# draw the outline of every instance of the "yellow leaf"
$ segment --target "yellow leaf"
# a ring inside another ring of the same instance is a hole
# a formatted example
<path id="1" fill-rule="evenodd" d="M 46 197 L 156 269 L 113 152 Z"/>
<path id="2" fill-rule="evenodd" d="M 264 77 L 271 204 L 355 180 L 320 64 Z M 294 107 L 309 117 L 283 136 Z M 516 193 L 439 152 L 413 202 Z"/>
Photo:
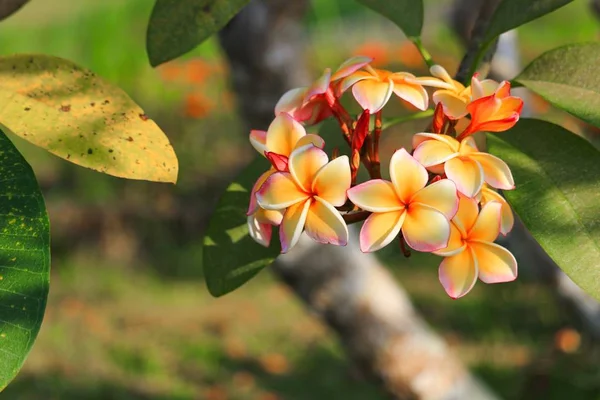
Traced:
<path id="1" fill-rule="evenodd" d="M 124 91 L 91 72 L 67 60 L 47 55 L 16 55 L 0 58 L 0 123 L 22 138 L 58 156 L 76 164 L 117 177 L 163 182 L 177 182 L 178 162 L 172 146 L 164 133 Z"/>

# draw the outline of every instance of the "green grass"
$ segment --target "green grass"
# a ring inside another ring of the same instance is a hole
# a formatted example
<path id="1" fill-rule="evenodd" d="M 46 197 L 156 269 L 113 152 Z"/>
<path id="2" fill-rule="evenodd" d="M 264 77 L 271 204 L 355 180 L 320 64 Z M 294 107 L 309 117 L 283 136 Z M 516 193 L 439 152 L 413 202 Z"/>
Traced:
<path id="1" fill-rule="evenodd" d="M 39 176 L 50 211 L 53 229 L 53 276 L 47 315 L 38 340 L 20 376 L 0 395 L 1 399 L 224 399 L 257 400 L 384 399 L 379 390 L 355 376 L 334 336 L 306 312 L 297 300 L 265 272 L 239 291 L 217 300 L 208 296 L 200 268 L 200 236 L 210 207 L 228 175 L 248 157 L 249 147 L 232 108 L 201 120 L 183 117 L 183 100 L 190 91 L 189 84 L 163 81 L 159 72 L 149 67 L 144 48 L 145 24 L 152 6 L 152 0 L 77 0 L 48 2 L 32 2 L 11 19 L 0 23 L 1 53 L 42 52 L 74 60 L 126 89 L 169 134 L 181 161 L 180 183 L 176 186 L 119 180 L 76 167 L 17 140 Z M 437 257 L 413 257 L 406 261 L 390 247 L 381 255 L 411 296 L 419 310 L 472 369 L 506 399 L 600 399 L 600 376 L 598 348 L 584 333 L 581 348 L 571 355 L 557 350 L 554 335 L 562 328 L 575 326 L 547 288 L 523 278 L 513 284 L 488 286 L 481 283 L 466 298 L 453 302 L 444 293 L 437 279 Z M 383 28 L 374 12 L 365 14 L 358 2 L 319 0 L 307 19 L 313 38 L 320 39 L 311 50 L 312 60 L 337 62 L 347 57 L 354 46 L 371 37 L 398 42 L 403 35 Z M 578 1 L 563 10 L 520 29 L 525 60 L 547 49 L 568 42 L 594 39 L 598 24 L 586 12 L 586 1 Z M 425 37 L 435 57 L 456 61 L 460 48 L 446 28 L 432 20 Z M 223 60 L 213 39 L 183 58 L 219 63 Z M 226 90 L 226 75 L 219 75 L 206 85 L 192 89 L 214 99 Z M 349 32 L 352 39 L 339 43 L 340 32 Z M 386 139 L 387 146 L 394 146 L 394 137 Z M 317 71 L 326 66 L 314 63 Z"/>

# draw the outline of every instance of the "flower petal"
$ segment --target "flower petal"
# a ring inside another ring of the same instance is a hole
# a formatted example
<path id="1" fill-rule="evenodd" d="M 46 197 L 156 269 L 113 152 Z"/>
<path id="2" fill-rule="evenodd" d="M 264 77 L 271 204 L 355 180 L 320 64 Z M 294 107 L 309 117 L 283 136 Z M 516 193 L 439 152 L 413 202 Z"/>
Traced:
<path id="1" fill-rule="evenodd" d="M 293 111 L 302 107 L 304 97 L 307 91 L 307 87 L 301 87 L 292 89 L 283 94 L 275 106 L 275 114 L 276 116 L 283 112 L 289 113 L 293 113 Z"/>
<path id="2" fill-rule="evenodd" d="M 435 140 L 440 141 L 448 145 L 454 152 L 458 152 L 460 147 L 460 143 L 455 139 L 447 135 L 443 134 L 429 133 L 423 132 L 421 133 L 416 133 L 413 137 L 412 144 L 413 148 L 417 148 L 421 143 L 430 140 Z"/>
<path id="3" fill-rule="evenodd" d="M 269 177 L 256 193 L 256 198 L 259 205 L 263 208 L 273 210 L 277 210 L 284 209 L 305 200 L 310 197 L 308 193 L 302 191 L 298 186 L 290 173 L 282 172 L 276 172 Z"/>
<path id="4" fill-rule="evenodd" d="M 308 213 L 305 226 L 305 231 L 307 235 L 317 242 L 324 244 L 331 244 L 341 246 L 346 246 L 348 239 L 348 228 L 341 214 L 331 204 L 317 196 L 315 196 Z"/>
<path id="5" fill-rule="evenodd" d="M 450 224 L 450 235 L 447 247 L 437 251 L 434 251 L 433 254 L 446 257 L 452 256 L 464 250 L 466 244 L 462 237 L 460 230 L 452 221 Z"/>
<path id="6" fill-rule="evenodd" d="M 371 252 L 376 251 L 388 245 L 399 233 L 405 218 L 405 211 L 393 211 L 382 213 L 374 213 L 369 216 L 365 222 L 360 232 L 360 247 L 362 252 Z"/>
<path id="7" fill-rule="evenodd" d="M 427 91 L 420 85 L 408 82 L 404 77 L 397 73 L 390 75 L 390 79 L 394 82 L 393 92 L 399 97 L 421 110 L 426 110 L 428 107 L 429 97 Z"/>
<path id="8" fill-rule="evenodd" d="M 480 242 L 475 243 L 471 243 L 470 246 L 476 258 L 479 269 L 478 274 L 480 279 L 484 282 L 489 284 L 494 283 L 499 283 L 512 281 L 516 279 L 518 274 L 517 262 L 514 256 L 505 248 L 494 243 Z"/>
<path id="9" fill-rule="evenodd" d="M 390 162 L 390 177 L 398 197 L 403 204 L 407 204 L 415 193 L 426 186 L 428 179 L 428 174 L 425 168 L 403 148 L 396 151 L 392 156 Z"/>
<path id="10" fill-rule="evenodd" d="M 247 223 L 250 237 L 254 239 L 258 243 L 265 247 L 269 247 L 271 239 L 272 233 L 272 225 L 259 222 L 253 215 L 247 217 Z"/>
<path id="11" fill-rule="evenodd" d="M 352 88 L 352 92 L 359 105 L 364 109 L 368 109 L 373 114 L 382 109 L 390 98 L 394 88 L 394 83 L 389 79 L 385 81 L 373 80 L 362 80 L 356 83 Z"/>
<path id="12" fill-rule="evenodd" d="M 312 200 L 310 199 L 290 206 L 285 212 L 282 223 L 279 229 L 279 233 L 281 245 L 281 253 L 286 253 L 297 244 L 303 231 Z"/>
<path id="13" fill-rule="evenodd" d="M 458 210 L 452 221 L 462 233 L 465 238 L 469 232 L 475 223 L 477 219 L 479 211 L 477 201 L 464 195 L 459 192 L 459 205 Z"/>
<path id="14" fill-rule="evenodd" d="M 307 90 L 304 98 L 304 102 L 308 102 L 312 97 L 320 94 L 324 94 L 328 89 L 331 77 L 331 68 L 326 68 L 322 76 L 317 79 Z"/>
<path id="15" fill-rule="evenodd" d="M 447 247 L 450 236 L 450 224 L 446 217 L 440 212 L 428 206 L 422 205 L 418 204 L 411 204 L 406 213 L 406 217 L 402 227 L 402 231 L 407 244 L 415 250 L 425 252 L 431 252 L 443 249 Z"/>
<path id="16" fill-rule="evenodd" d="M 266 150 L 267 150 L 266 145 L 266 138 L 267 132 L 259 130 L 251 130 L 249 139 L 252 146 L 263 156 Z"/>
<path id="17" fill-rule="evenodd" d="M 465 250 L 455 255 L 445 258 L 440 265 L 439 270 L 439 279 L 447 294 L 452 298 L 457 299 L 467 294 L 473 287 L 476 282 L 478 274 L 478 268 L 477 263 L 469 249 L 465 247 Z"/>
<path id="18" fill-rule="evenodd" d="M 331 81 L 337 80 L 348 76 L 352 74 L 368 64 L 374 60 L 370 57 L 362 56 L 357 56 L 349 59 L 342 63 L 335 73 L 331 77 Z"/>
<path id="19" fill-rule="evenodd" d="M 412 82 L 417 83 L 423 86 L 433 87 L 437 88 L 454 90 L 454 85 L 448 83 L 440 79 L 433 77 L 417 77 L 415 78 L 407 78 L 407 80 Z"/>
<path id="20" fill-rule="evenodd" d="M 478 152 L 469 154 L 469 158 L 476 161 L 481 167 L 483 171 L 485 181 L 491 186 L 498 189 L 510 190 L 515 188 L 514 180 L 511 172 L 507 164 L 499 158 L 488 153 Z"/>
<path id="21" fill-rule="evenodd" d="M 267 210 L 260 207 L 254 215 L 255 219 L 260 223 L 273 225 L 277 226 L 281 224 L 283 218 L 284 210 Z"/>
<path id="22" fill-rule="evenodd" d="M 485 204 L 481 210 L 473 226 L 468 232 L 468 241 L 472 240 L 488 242 L 493 242 L 498 236 L 500 230 L 501 212 L 502 204 L 498 202 L 492 201 Z"/>
<path id="23" fill-rule="evenodd" d="M 430 185 L 415 193 L 410 202 L 411 205 L 417 203 L 432 207 L 445 215 L 448 220 L 452 219 L 457 212 L 459 201 L 456 186 L 450 179 L 442 179 Z"/>
<path id="24" fill-rule="evenodd" d="M 414 158 L 420 162 L 423 166 L 428 167 L 445 163 L 447 161 L 452 158 L 456 157 L 458 153 L 452 150 L 452 148 L 442 141 L 434 140 L 427 140 L 417 146 L 413 154 Z"/>
<path id="25" fill-rule="evenodd" d="M 340 95 L 353 86 L 358 82 L 365 80 L 372 80 L 377 82 L 378 78 L 372 74 L 366 71 L 356 71 L 341 81 L 340 82 L 337 87 L 338 95 Z"/>
<path id="26" fill-rule="evenodd" d="M 269 169 L 269 170 L 265 172 L 258 178 L 253 187 L 251 191 L 249 206 L 247 212 L 248 216 L 256 212 L 259 208 L 258 204 L 256 200 L 256 193 L 267 179 L 270 176 L 275 172 L 273 169 Z"/>
<path id="27" fill-rule="evenodd" d="M 310 144 L 309 145 L 298 148 L 291 153 L 288 163 L 289 170 L 292 176 L 303 191 L 310 193 L 313 181 L 317 173 L 328 161 L 328 156 L 323 150 Z"/>
<path id="28" fill-rule="evenodd" d="M 466 99 L 460 98 L 454 91 L 441 89 L 437 91 L 433 94 L 432 98 L 435 104 L 442 103 L 444 109 L 444 113 L 451 119 L 458 119 L 462 118 L 468 114 L 467 107 L 467 103 Z"/>
<path id="29" fill-rule="evenodd" d="M 347 196 L 346 192 L 351 187 L 351 174 L 348 157 L 344 155 L 337 158 L 328 163 L 317 172 L 312 182 L 312 186 L 311 190 L 314 195 L 318 196 L 325 201 L 335 206 L 341 206 L 346 202 Z"/>
<path id="30" fill-rule="evenodd" d="M 350 200 L 357 206 L 367 211 L 381 213 L 404 210 L 405 206 L 400 201 L 396 193 L 392 183 L 381 179 L 373 179 L 358 185 L 348 190 L 347 194 Z"/>
<path id="31" fill-rule="evenodd" d="M 307 134 L 299 139 L 295 145 L 295 149 L 311 144 L 316 147 L 323 149 L 325 147 L 325 143 L 324 139 L 320 136 L 315 134 Z"/>
<path id="32" fill-rule="evenodd" d="M 469 197 L 473 197 L 478 193 L 482 186 L 483 182 L 483 173 L 482 168 L 479 163 L 469 158 L 457 157 L 449 160 L 445 163 L 444 169 L 447 177 L 455 183 L 458 191 Z"/>
<path id="33" fill-rule="evenodd" d="M 304 127 L 287 113 L 280 113 L 275 118 L 269 127 L 266 136 L 266 146 L 268 151 L 289 157 L 299 139 L 306 135 Z"/>
<path id="34" fill-rule="evenodd" d="M 484 187 L 482 190 L 482 203 L 484 204 L 490 201 L 496 201 L 502 203 L 501 220 L 501 224 L 500 231 L 503 235 L 507 235 L 512 229 L 514 225 L 514 216 L 511 208 L 507 201 L 498 193 L 488 188 Z"/>

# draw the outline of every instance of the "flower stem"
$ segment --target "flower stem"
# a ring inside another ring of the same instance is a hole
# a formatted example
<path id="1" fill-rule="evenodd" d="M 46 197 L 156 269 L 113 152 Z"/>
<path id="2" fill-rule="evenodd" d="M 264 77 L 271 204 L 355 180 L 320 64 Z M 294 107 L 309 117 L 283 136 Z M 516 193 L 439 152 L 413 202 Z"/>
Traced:
<path id="1" fill-rule="evenodd" d="M 343 219 L 347 224 L 351 224 L 359 222 L 366 220 L 371 213 L 372 212 L 364 211 L 358 211 L 356 212 L 348 213 L 343 215 Z"/>
<path id="2" fill-rule="evenodd" d="M 414 44 L 417 48 L 428 67 L 432 67 L 435 64 L 429 52 L 424 48 L 420 37 L 413 37 L 411 39 Z"/>
<path id="3" fill-rule="evenodd" d="M 428 118 L 434 114 L 434 109 L 429 109 L 427 110 L 411 114 L 406 116 L 402 116 L 386 120 L 382 125 L 382 129 L 386 129 L 397 124 L 419 119 Z"/>
<path id="4" fill-rule="evenodd" d="M 371 176 L 377 179 L 381 178 L 380 164 L 379 147 L 380 138 L 382 130 L 382 112 L 380 109 L 375 115 L 375 123 L 373 135 L 374 138 L 373 143 L 373 154 L 371 158 L 372 160 L 372 172 Z"/>

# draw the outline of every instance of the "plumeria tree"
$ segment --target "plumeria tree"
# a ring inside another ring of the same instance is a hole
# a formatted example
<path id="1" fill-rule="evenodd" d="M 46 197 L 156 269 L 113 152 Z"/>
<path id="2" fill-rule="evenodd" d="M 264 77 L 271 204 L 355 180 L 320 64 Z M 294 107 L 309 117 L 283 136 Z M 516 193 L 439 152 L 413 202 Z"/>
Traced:
<path id="1" fill-rule="evenodd" d="M 374 252 L 396 241 L 408 257 L 412 250 L 440 255 L 439 277 L 442 287 L 451 298 L 466 296 L 478 279 L 485 283 L 510 282 L 518 277 L 517 259 L 495 240 L 511 231 L 517 214 L 548 254 L 587 293 L 600 300 L 598 216 L 596 210 L 600 171 L 600 156 L 593 146 L 561 126 L 535 119 L 520 119 L 524 101 L 510 92 L 512 87 L 523 86 L 589 124 L 600 126 L 600 82 L 592 66 L 600 54 L 600 45 L 591 43 L 569 45 L 542 54 L 513 79 L 500 82 L 484 78 L 485 64 L 490 58 L 499 35 L 568 4 L 571 0 L 501 0 L 473 29 L 473 40 L 454 79 L 425 49 L 420 39 L 423 26 L 423 5 L 421 0 L 358 0 L 393 21 L 417 47 L 430 74 L 422 76 L 373 68 L 369 57 L 353 57 L 334 69 L 327 68 L 312 85 L 283 92 L 273 111 L 273 119 L 267 130 L 251 130 L 248 140 L 260 155 L 227 189 L 215 211 L 204 240 L 204 268 L 208 290 L 217 297 L 230 292 L 247 282 L 282 253 L 292 252 L 303 235 L 323 245 L 346 246 L 351 238 L 348 225 L 362 223 L 358 238 L 362 252 Z M 14 55 L 0 58 L 0 122 L 4 129 L 75 164 L 119 177 L 175 183 L 178 172 L 177 159 L 164 133 L 122 90 L 69 61 L 46 55 Z M 0 131 L 0 164 L 6 178 L 2 180 L 0 255 L 0 388 L 5 387 L 18 371 L 32 345 L 42 320 L 49 286 L 50 250 L 49 226 L 44 203 L 31 168 L 4 134 Z M 185 53 L 225 26 L 250 0 L 157 0 L 149 24 L 147 38 L 149 61 L 154 67 Z M 381 160 L 380 142 L 386 128 L 414 119 L 423 119 L 423 130 L 413 133 L 412 146 L 397 149 L 389 160 Z M 383 119 L 383 110 L 393 102 L 405 103 L 417 110 L 412 115 Z M 328 145 L 335 140 L 320 133 L 327 120 L 335 121 L 337 134 L 346 147 Z M 0 0 L 1 18 L 10 15 L 27 1 Z M 354 114 L 348 102 L 355 102 L 361 111 Z M 475 141 L 475 136 L 486 139 L 484 144 Z"/>

